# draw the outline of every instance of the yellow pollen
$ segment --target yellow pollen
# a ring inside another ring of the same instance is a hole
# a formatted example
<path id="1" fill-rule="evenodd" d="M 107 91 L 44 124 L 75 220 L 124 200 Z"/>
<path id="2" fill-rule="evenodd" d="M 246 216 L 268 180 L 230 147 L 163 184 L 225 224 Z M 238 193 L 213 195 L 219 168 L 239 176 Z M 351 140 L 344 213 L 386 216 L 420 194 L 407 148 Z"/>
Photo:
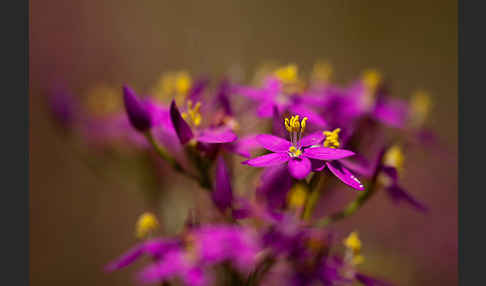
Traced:
<path id="1" fill-rule="evenodd" d="M 292 145 L 289 149 L 289 151 L 293 157 L 297 157 L 301 155 L 302 153 L 302 151 L 293 146 Z"/>
<path id="2" fill-rule="evenodd" d="M 197 127 L 201 124 L 202 118 L 200 111 L 201 103 L 197 102 L 193 108 L 193 104 L 191 100 L 187 100 L 187 112 L 182 112 L 181 117 L 182 115 L 183 119 L 187 121 Z"/>
<path id="3" fill-rule="evenodd" d="M 353 252 L 353 253 L 357 254 L 360 252 L 361 248 L 361 240 L 360 240 L 357 232 L 355 231 L 354 231 L 350 233 L 350 234 L 343 242 L 346 247 L 347 248 L 352 250 Z"/>
<path id="4" fill-rule="evenodd" d="M 296 83 L 298 80 L 298 69 L 296 65 L 292 64 L 279 68 L 274 71 L 274 75 L 285 84 L 289 84 Z"/>
<path id="5" fill-rule="evenodd" d="M 362 78 L 363 82 L 369 91 L 369 92 L 373 93 L 377 90 L 376 89 L 381 82 L 382 81 L 382 77 L 380 73 L 377 70 L 373 69 L 369 69 L 364 71 Z"/>
<path id="6" fill-rule="evenodd" d="M 364 256 L 359 254 L 360 255 L 357 255 L 353 256 L 352 260 L 352 264 L 356 265 L 361 264 L 364 262 Z"/>
<path id="7" fill-rule="evenodd" d="M 306 126 L 306 122 L 308 119 L 309 118 L 305 117 L 299 123 L 299 115 L 294 115 L 296 116 L 291 116 L 291 118 L 285 118 L 284 123 L 286 128 L 288 132 L 304 132 Z"/>
<path id="8" fill-rule="evenodd" d="M 323 134 L 325 136 L 325 140 L 323 144 L 324 147 L 333 148 L 339 148 L 340 145 L 339 140 L 339 132 L 342 130 L 339 128 L 337 128 L 332 131 L 324 131 Z"/>
<path id="9" fill-rule="evenodd" d="M 170 72 L 162 74 L 152 90 L 152 94 L 157 98 L 161 100 L 169 99 L 175 96 L 176 98 L 176 102 L 181 102 L 185 98 L 189 91 L 192 85 L 192 80 L 189 73 L 185 71 L 181 71 L 177 72 Z"/>
<path id="10" fill-rule="evenodd" d="M 299 208 L 303 206 L 305 204 L 307 196 L 307 188 L 305 184 L 297 183 L 290 189 L 288 196 L 288 203 L 289 207 L 294 208 Z"/>
<path id="11" fill-rule="evenodd" d="M 327 62 L 323 61 L 319 61 L 315 63 L 311 76 L 312 80 L 317 81 L 315 82 L 327 83 L 330 79 L 333 71 L 332 66 Z"/>
<path id="12" fill-rule="evenodd" d="M 394 167 L 399 170 L 403 169 L 404 161 L 404 155 L 402 149 L 399 145 L 394 145 L 388 150 L 387 151 L 384 156 L 384 164 L 388 166 Z"/>
<path id="13" fill-rule="evenodd" d="M 151 233 L 159 227 L 159 224 L 157 219 L 154 214 L 148 212 L 144 212 L 138 219 L 136 225 L 136 237 L 140 239 L 146 238 Z"/>

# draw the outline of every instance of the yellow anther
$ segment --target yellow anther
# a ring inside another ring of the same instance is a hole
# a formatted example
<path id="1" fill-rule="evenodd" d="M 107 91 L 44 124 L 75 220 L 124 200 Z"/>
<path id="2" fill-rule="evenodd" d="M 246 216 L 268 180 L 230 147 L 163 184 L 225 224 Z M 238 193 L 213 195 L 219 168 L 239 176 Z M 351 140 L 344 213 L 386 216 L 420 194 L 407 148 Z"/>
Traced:
<path id="1" fill-rule="evenodd" d="M 192 80 L 188 72 L 184 71 L 180 71 L 178 72 L 170 72 L 162 74 L 152 90 L 152 94 L 159 99 L 162 100 L 173 98 L 175 96 L 177 102 L 181 102 L 185 97 L 189 91 L 192 85 Z"/>
<path id="2" fill-rule="evenodd" d="M 399 145 L 395 145 L 388 149 L 384 156 L 384 164 L 388 166 L 394 167 L 399 170 L 403 169 L 404 161 L 404 155 L 402 149 Z"/>
<path id="3" fill-rule="evenodd" d="M 361 240 L 360 240 L 357 232 L 355 231 L 354 231 L 350 233 L 350 234 L 343 242 L 346 248 L 350 249 L 352 250 L 354 254 L 358 254 L 361 249 Z"/>
<path id="4" fill-rule="evenodd" d="M 411 116 L 412 123 L 416 126 L 422 125 L 425 121 L 430 111 L 432 103 L 429 94 L 422 90 L 420 90 L 415 92 L 412 96 L 411 100 L 411 104 L 412 118 Z"/>
<path id="5" fill-rule="evenodd" d="M 326 83 L 329 81 L 333 71 L 332 66 L 327 62 L 323 61 L 319 61 L 315 63 L 311 76 L 312 80 L 313 80 L 317 82 Z"/>
<path id="6" fill-rule="evenodd" d="M 292 145 L 289 149 L 289 153 L 290 152 L 292 157 L 297 157 L 301 155 L 302 153 L 302 151 L 293 146 Z"/>
<path id="7" fill-rule="evenodd" d="M 287 118 L 286 117 L 284 121 L 286 129 L 289 133 L 290 131 L 291 133 L 292 129 L 290 125 L 290 120 Z"/>
<path id="8" fill-rule="evenodd" d="M 144 212 L 138 219 L 136 225 L 136 237 L 140 239 L 146 238 L 149 235 L 159 227 L 159 224 L 157 219 L 154 214 L 148 212 Z"/>
<path id="9" fill-rule="evenodd" d="M 197 102 L 195 106 L 193 108 L 193 103 L 190 99 L 187 102 L 187 111 L 182 113 L 181 115 L 183 118 L 185 120 L 192 124 L 196 127 L 200 125 L 202 120 L 202 117 L 200 111 L 201 103 Z"/>
<path id="10" fill-rule="evenodd" d="M 376 89 L 381 82 L 382 81 L 382 77 L 380 73 L 377 70 L 373 69 L 369 69 L 364 71 L 362 78 L 363 82 L 369 91 L 373 93 L 377 90 Z"/>
<path id="11" fill-rule="evenodd" d="M 306 125 L 306 121 L 309 119 L 306 117 L 304 117 L 301 122 L 301 131 L 302 133 L 305 131 Z"/>
<path id="12" fill-rule="evenodd" d="M 324 131 L 323 134 L 325 136 L 325 140 L 323 144 L 324 147 L 333 148 L 339 148 L 340 145 L 339 140 L 339 132 L 342 130 L 339 128 L 337 128 L 332 131 Z"/>
<path id="13" fill-rule="evenodd" d="M 292 64 L 277 69 L 276 71 L 275 69 L 274 75 L 285 84 L 289 84 L 296 83 L 298 80 L 298 69 L 296 65 Z"/>
<path id="14" fill-rule="evenodd" d="M 288 203 L 289 207 L 294 208 L 300 208 L 305 204 L 307 197 L 307 187 L 305 184 L 297 183 L 290 189 L 288 196 Z"/>

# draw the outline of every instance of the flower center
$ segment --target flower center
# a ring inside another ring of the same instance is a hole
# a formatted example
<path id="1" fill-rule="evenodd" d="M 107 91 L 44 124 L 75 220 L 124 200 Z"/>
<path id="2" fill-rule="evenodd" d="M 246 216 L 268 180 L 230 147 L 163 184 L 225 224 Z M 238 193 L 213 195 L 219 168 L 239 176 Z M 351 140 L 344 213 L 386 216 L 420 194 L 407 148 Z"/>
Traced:
<path id="1" fill-rule="evenodd" d="M 294 157 L 298 157 L 302 154 L 301 147 L 302 147 L 300 142 L 302 135 L 305 130 L 306 126 L 307 117 L 305 117 L 299 122 L 299 115 L 295 115 L 290 118 L 285 118 L 284 122 L 286 129 L 289 133 L 290 140 L 292 145 L 289 149 L 289 154 Z"/>
<path id="2" fill-rule="evenodd" d="M 201 124 L 202 118 L 200 111 L 201 102 L 197 102 L 193 107 L 193 102 L 189 99 L 187 102 L 187 110 L 186 112 L 182 112 L 181 117 L 182 115 L 183 119 L 187 121 L 187 122 L 195 127 L 197 127 Z"/>
<path id="3" fill-rule="evenodd" d="M 338 135 L 341 130 L 340 128 L 337 128 L 332 131 L 324 131 L 323 134 L 325 136 L 325 140 L 323 144 L 324 147 L 333 148 L 337 148 L 340 146 L 339 139 L 339 135 Z"/>

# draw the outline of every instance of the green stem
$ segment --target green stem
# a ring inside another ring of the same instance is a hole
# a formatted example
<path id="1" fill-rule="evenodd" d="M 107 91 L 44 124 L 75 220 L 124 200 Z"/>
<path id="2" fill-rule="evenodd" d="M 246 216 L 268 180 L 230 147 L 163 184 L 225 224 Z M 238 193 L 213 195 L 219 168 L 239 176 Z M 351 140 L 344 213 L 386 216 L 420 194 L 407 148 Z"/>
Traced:
<path id="1" fill-rule="evenodd" d="M 366 190 L 361 193 L 356 199 L 348 204 L 347 207 L 340 211 L 336 212 L 317 221 L 314 225 L 317 227 L 322 227 L 326 226 L 331 223 L 338 221 L 352 215 L 364 205 L 371 197 L 375 193 L 377 188 L 376 188 L 378 176 L 381 170 L 379 166 L 375 173 L 370 181 L 370 183 Z M 381 159 L 378 165 L 381 166 Z"/>
<path id="2" fill-rule="evenodd" d="M 174 170 L 194 180 L 195 180 L 201 184 L 201 179 L 198 177 L 192 174 L 185 171 L 183 167 L 160 146 L 156 141 L 153 136 L 151 132 L 150 131 L 144 134 L 147 139 L 151 144 L 159 156 L 163 159 L 168 163 L 169 163 Z"/>
<path id="3" fill-rule="evenodd" d="M 314 173 L 309 183 L 308 182 L 308 187 L 310 191 L 310 193 L 307 198 L 306 201 L 303 213 L 302 212 L 302 217 L 304 220 L 308 220 L 311 218 L 315 205 L 316 205 L 319 198 L 320 192 L 321 173 Z"/>

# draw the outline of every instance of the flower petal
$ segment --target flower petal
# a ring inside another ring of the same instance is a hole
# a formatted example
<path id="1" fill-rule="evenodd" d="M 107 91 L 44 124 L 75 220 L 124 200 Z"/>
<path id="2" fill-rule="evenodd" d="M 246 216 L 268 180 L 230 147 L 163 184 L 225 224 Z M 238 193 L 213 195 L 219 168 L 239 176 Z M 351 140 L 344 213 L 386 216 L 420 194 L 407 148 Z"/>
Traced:
<path id="1" fill-rule="evenodd" d="M 340 162 L 338 161 L 334 161 L 330 162 L 326 162 L 326 164 L 330 171 L 344 183 L 351 187 L 360 191 L 364 191 L 364 187 L 363 185 L 348 169 L 344 168 Z"/>
<path id="2" fill-rule="evenodd" d="M 301 157 L 297 158 L 293 158 L 289 160 L 288 165 L 289 171 L 292 176 L 293 177 L 297 179 L 303 179 L 310 173 L 311 169 L 311 163 L 309 159 L 305 157 Z"/>
<path id="3" fill-rule="evenodd" d="M 231 206 L 233 198 L 233 196 L 229 171 L 224 160 L 222 156 L 219 156 L 217 160 L 215 179 L 214 189 L 212 193 L 211 192 L 211 197 L 216 206 L 223 211 L 227 208 Z"/>
<path id="4" fill-rule="evenodd" d="M 256 138 L 257 142 L 266 149 L 271 151 L 274 152 L 287 152 L 291 146 L 292 144 L 288 141 L 282 138 L 273 135 L 267 134 L 260 134 L 256 136 Z"/>
<path id="5" fill-rule="evenodd" d="M 388 194 L 391 198 L 394 203 L 398 203 L 403 201 L 407 203 L 416 209 L 422 212 L 426 212 L 428 209 L 425 205 L 416 199 L 410 194 L 407 192 L 401 187 L 397 184 L 395 183 L 390 186 L 386 188 Z"/>
<path id="6" fill-rule="evenodd" d="M 150 112 L 147 109 L 144 103 L 140 100 L 132 89 L 124 84 L 123 89 L 123 96 L 125 108 L 127 114 L 131 124 L 137 131 L 144 132 L 148 130 L 152 127 L 152 121 Z"/>
<path id="7" fill-rule="evenodd" d="M 242 164 L 246 164 L 250 166 L 257 167 L 263 167 L 276 166 L 282 164 L 290 159 L 290 156 L 285 152 L 281 152 L 277 153 L 272 153 L 261 156 L 242 162 Z"/>
<path id="8" fill-rule="evenodd" d="M 304 149 L 303 155 L 309 158 L 322 160 L 326 160 L 328 161 L 340 159 L 354 155 L 355 153 L 351 151 L 343 149 L 339 149 L 323 147 L 312 147 L 314 148 L 310 148 Z"/>
<path id="9" fill-rule="evenodd" d="M 318 127 L 319 127 L 323 128 L 328 126 L 328 124 L 320 115 L 309 108 L 301 104 L 295 104 L 297 105 L 292 105 L 289 107 L 290 111 L 294 114 L 298 114 L 302 117 L 300 118 L 307 117 L 309 121 L 309 123 L 310 123 Z"/>
<path id="10" fill-rule="evenodd" d="M 185 144 L 193 138 L 194 136 L 190 127 L 184 120 L 181 115 L 176 105 L 174 100 L 173 100 L 170 107 L 170 115 L 173 126 L 181 143 L 181 144 Z"/>
<path id="11" fill-rule="evenodd" d="M 268 118 L 272 117 L 273 113 L 273 109 L 275 105 L 275 102 L 272 100 L 267 100 L 260 103 L 257 109 L 257 115 L 262 118 Z"/>
<path id="12" fill-rule="evenodd" d="M 322 131 L 319 131 L 315 132 L 303 137 L 300 142 L 301 146 L 305 147 L 309 146 L 316 145 L 320 144 L 324 138 L 323 132 Z"/>
<path id="13" fill-rule="evenodd" d="M 237 138 L 236 134 L 228 128 L 218 128 L 214 129 L 206 129 L 201 132 L 197 137 L 198 142 L 211 143 L 227 143 L 235 141 Z"/>

